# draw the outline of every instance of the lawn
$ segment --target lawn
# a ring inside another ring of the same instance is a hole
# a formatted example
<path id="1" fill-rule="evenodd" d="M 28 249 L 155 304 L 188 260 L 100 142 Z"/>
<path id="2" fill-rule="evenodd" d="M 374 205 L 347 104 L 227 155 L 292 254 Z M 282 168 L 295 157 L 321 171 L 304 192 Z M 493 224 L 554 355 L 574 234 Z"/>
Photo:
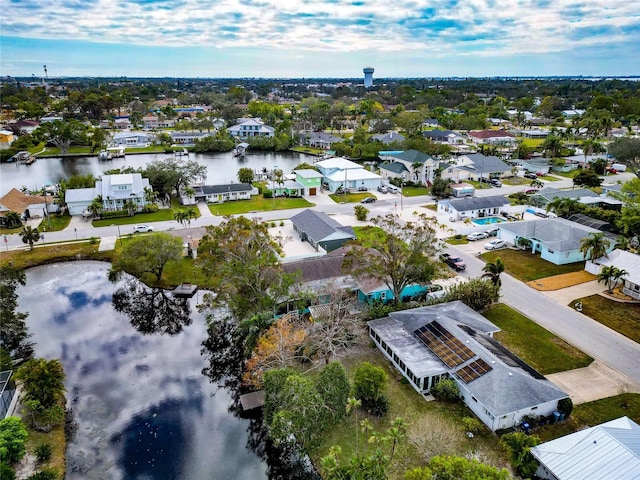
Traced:
<path id="1" fill-rule="evenodd" d="M 473 180 L 465 180 L 464 183 L 467 183 L 472 185 L 476 189 L 489 189 L 494 188 L 488 184 L 481 182 L 480 182 Z"/>
<path id="2" fill-rule="evenodd" d="M 4 235 L 17 234 L 21 232 L 23 225 L 19 225 L 13 228 L 1 227 L 0 228 L 0 235 Z"/>
<path id="3" fill-rule="evenodd" d="M 495 338 L 530 365 L 543 374 L 549 374 L 589 366 L 593 359 L 537 324 L 519 312 L 503 304 L 496 304 L 482 315 L 502 329 L 499 333 L 495 334 Z"/>
<path id="4" fill-rule="evenodd" d="M 437 204 L 433 203 L 435 204 L 430 204 L 422 205 L 422 209 L 423 208 L 438 212 L 437 211 Z"/>
<path id="5" fill-rule="evenodd" d="M 546 174 L 538 178 L 541 180 L 550 181 L 557 181 L 561 180 L 552 175 Z"/>
<path id="6" fill-rule="evenodd" d="M 548 441 L 569 434 L 587 427 L 594 426 L 626 415 L 637 423 L 640 423 L 640 394 L 628 393 L 623 393 L 615 396 L 575 406 L 569 420 L 567 421 L 547 426 L 535 432 L 543 441 Z"/>
<path id="7" fill-rule="evenodd" d="M 265 199 L 262 195 L 252 196 L 251 200 L 242 200 L 225 202 L 220 204 L 210 204 L 208 206 L 212 214 L 221 216 L 247 213 L 263 211 L 284 210 L 289 209 L 313 207 L 315 204 L 309 202 L 303 198 L 279 197 L 281 198 L 269 198 Z"/>
<path id="8" fill-rule="evenodd" d="M 553 174 L 559 176 L 567 178 L 572 179 L 577 175 L 582 172 L 582 169 L 576 169 L 568 172 L 564 172 L 554 171 Z"/>
<path id="9" fill-rule="evenodd" d="M 358 239 L 362 244 L 366 246 L 370 246 L 374 243 L 380 243 L 384 239 L 385 233 L 381 228 L 373 226 L 354 226 L 353 229 Z"/>
<path id="10" fill-rule="evenodd" d="M 431 191 L 426 187 L 405 186 L 402 190 L 404 196 L 407 197 L 419 196 L 424 195 L 428 195 Z"/>
<path id="11" fill-rule="evenodd" d="M 153 213 L 138 213 L 133 216 L 129 216 L 96 220 L 91 221 L 94 227 L 101 227 L 113 225 L 120 225 L 143 224 L 160 221 L 174 220 L 174 214 L 177 210 L 172 208 L 170 209 L 161 209 Z M 194 209 L 198 214 L 199 212 L 196 207 Z"/>
<path id="12" fill-rule="evenodd" d="M 458 236 L 455 236 L 449 237 L 444 240 L 445 242 L 451 245 L 459 245 L 468 244 L 469 242 L 466 237 L 465 235 L 460 235 L 460 238 L 455 238 Z"/>
<path id="13" fill-rule="evenodd" d="M 463 404 L 446 404 L 438 401 L 426 402 L 374 347 L 360 346 L 361 352 L 356 355 L 351 355 L 342 361 L 351 380 L 355 369 L 361 362 L 366 361 L 383 368 L 387 374 L 388 378 L 385 395 L 390 401 L 390 409 L 387 415 L 381 419 L 368 415 L 362 408 L 342 422 L 331 429 L 314 458 L 314 464 L 319 465 L 318 459 L 326 455 L 331 446 L 338 445 L 343 449 L 340 458 L 343 462 L 359 448 L 362 453 L 365 448 L 373 448 L 364 441 L 361 428 L 356 428 L 356 419 L 359 424 L 365 417 L 372 423 L 376 432 L 384 432 L 394 418 L 400 417 L 409 425 L 406 439 L 399 444 L 392 463 L 387 471 L 388 478 L 401 479 L 404 471 L 410 468 L 424 465 L 429 457 L 441 454 L 455 454 L 463 456 L 471 452 L 481 458 L 483 462 L 506 468 L 507 462 L 504 453 L 495 437 L 486 430 L 472 439 L 466 437 L 461 420 L 463 416 L 474 416 Z"/>
<path id="14" fill-rule="evenodd" d="M 42 232 L 47 232 L 60 231 L 66 228 L 69 224 L 71 219 L 71 215 L 49 215 L 48 219 L 44 219 L 41 223 L 38 229 Z"/>
<path id="15" fill-rule="evenodd" d="M 579 262 L 566 265 L 555 265 L 545 260 L 541 259 L 539 254 L 531 254 L 530 250 L 523 251 L 518 249 L 503 249 L 501 250 L 484 253 L 480 256 L 487 262 L 493 262 L 497 257 L 501 258 L 505 265 L 505 271 L 519 280 L 524 282 L 566 273 L 579 271 L 584 269 L 584 262 Z"/>
<path id="16" fill-rule="evenodd" d="M 582 313 L 633 340 L 640 343 L 640 304 L 633 304 L 617 302 L 598 295 L 594 295 L 574 300 L 568 305 L 572 307 L 578 302 L 582 302 L 583 306 Z"/>
<path id="17" fill-rule="evenodd" d="M 26 450 L 33 455 L 37 446 L 47 443 L 52 446 L 52 454 L 50 460 L 46 462 L 38 464 L 37 468 L 40 470 L 45 467 L 54 468 L 59 474 L 58 478 L 63 478 L 66 471 L 66 462 L 65 458 L 66 442 L 63 423 L 54 427 L 51 431 L 46 433 L 38 431 L 32 428 L 28 428 L 28 436 L 25 444 Z"/>
<path id="18" fill-rule="evenodd" d="M 33 250 L 13 250 L 0 253 L 0 264 L 12 262 L 14 266 L 24 269 L 39 265 L 79 259 L 86 260 L 101 260 L 110 261 L 113 252 L 98 252 L 98 242 L 92 244 L 86 241 L 74 243 L 49 245 L 42 247 L 38 247 Z"/>
<path id="19" fill-rule="evenodd" d="M 572 272 L 545 278 L 534 281 L 528 282 L 528 285 L 537 290 L 544 291 L 551 291 L 569 287 L 592 281 L 597 279 L 596 276 L 586 271 L 582 270 L 580 271 Z"/>
<path id="20" fill-rule="evenodd" d="M 544 143 L 544 139 L 523 138 L 522 140 L 522 144 L 527 147 L 534 149 L 536 149 L 539 147 Z"/>
<path id="21" fill-rule="evenodd" d="M 501 179 L 501 182 L 505 185 L 517 186 L 518 185 L 527 185 L 527 186 L 531 183 L 531 179 L 515 176 L 517 177 L 511 177 L 503 179 Z"/>
<path id="22" fill-rule="evenodd" d="M 290 149 L 292 151 L 308 154 L 315 155 L 322 155 L 326 153 L 326 151 L 322 149 L 307 147 L 302 146 L 298 146 Z"/>
<path id="23" fill-rule="evenodd" d="M 339 203 L 359 203 L 363 199 L 369 197 L 376 196 L 368 192 L 356 192 L 358 193 L 334 194 L 336 193 L 328 195 L 334 202 Z"/>

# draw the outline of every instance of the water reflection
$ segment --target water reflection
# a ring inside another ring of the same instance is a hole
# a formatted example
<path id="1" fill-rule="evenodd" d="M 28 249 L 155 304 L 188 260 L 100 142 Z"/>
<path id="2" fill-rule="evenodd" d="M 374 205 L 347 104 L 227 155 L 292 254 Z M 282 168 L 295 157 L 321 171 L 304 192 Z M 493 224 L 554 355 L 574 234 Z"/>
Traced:
<path id="1" fill-rule="evenodd" d="M 125 316 L 115 311 L 111 301 L 114 289 L 124 287 L 124 282 L 113 286 L 107 279 L 108 264 L 97 262 L 70 262 L 31 269 L 27 272 L 28 286 L 19 290 L 20 310 L 29 312 L 28 324 L 36 345 L 36 355 L 48 358 L 60 358 L 65 366 L 68 403 L 73 408 L 78 426 L 75 439 L 67 446 L 68 480 L 85 479 L 219 479 L 258 480 L 267 478 L 266 465 L 248 446 L 250 421 L 234 416 L 228 408 L 236 403 L 228 391 L 213 384 L 201 373 L 206 364 L 200 353 L 201 344 L 207 336 L 204 316 L 195 310 L 195 298 L 189 302 L 192 323 L 183 323 L 181 332 L 175 335 L 141 334 Z"/>
<path id="2" fill-rule="evenodd" d="M 112 304 L 116 311 L 125 315 L 129 318 L 132 326 L 141 333 L 147 334 L 160 333 L 172 335 L 182 332 L 183 328 L 191 324 L 191 311 L 188 299 L 175 297 L 164 289 L 158 288 L 149 288 L 135 279 L 129 279 L 113 293 Z"/>

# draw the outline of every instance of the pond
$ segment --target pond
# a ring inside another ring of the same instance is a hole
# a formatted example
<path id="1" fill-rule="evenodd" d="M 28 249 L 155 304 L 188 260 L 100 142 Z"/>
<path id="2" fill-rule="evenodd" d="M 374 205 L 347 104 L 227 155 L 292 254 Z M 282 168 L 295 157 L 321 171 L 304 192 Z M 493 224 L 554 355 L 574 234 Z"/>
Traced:
<path id="1" fill-rule="evenodd" d="M 117 168 L 130 167 L 141 168 L 153 162 L 167 158 L 169 154 L 145 154 L 133 155 L 129 154 L 124 158 L 113 159 L 112 161 L 99 161 L 97 156 L 89 157 L 57 158 L 42 158 L 31 165 L 25 165 L 13 163 L 0 163 L 0 176 L 2 180 L 2 190 L 1 195 L 13 188 L 19 189 L 23 186 L 35 190 L 41 189 L 45 184 L 54 184 L 65 178 L 78 174 L 92 174 L 96 177 L 101 176 L 104 171 Z M 222 153 L 190 154 L 189 158 L 197 161 L 201 164 L 207 166 L 207 184 L 219 184 L 237 181 L 237 173 L 240 168 L 250 168 L 255 170 L 270 169 L 276 166 L 288 173 L 297 165 L 303 162 L 312 163 L 317 157 L 291 152 L 267 152 L 258 151 L 247 154 L 244 158 L 235 158 L 230 152 Z"/>
<path id="2" fill-rule="evenodd" d="M 98 262 L 70 262 L 34 268 L 27 271 L 27 286 L 19 290 L 20 310 L 30 313 L 27 321 L 39 357 L 61 359 L 65 369 L 68 406 L 73 409 L 78 429 L 67 450 L 68 479 L 153 479 L 194 479 L 257 480 L 270 478 L 268 465 L 256 453 L 256 440 L 250 421 L 234 415 L 235 403 L 229 391 L 212 384 L 202 372 L 206 362 L 200 350 L 207 335 L 204 315 L 196 310 L 197 296 L 190 300 L 178 300 L 164 292 L 146 289 L 130 278 L 115 285 L 106 280 L 109 264 Z"/>

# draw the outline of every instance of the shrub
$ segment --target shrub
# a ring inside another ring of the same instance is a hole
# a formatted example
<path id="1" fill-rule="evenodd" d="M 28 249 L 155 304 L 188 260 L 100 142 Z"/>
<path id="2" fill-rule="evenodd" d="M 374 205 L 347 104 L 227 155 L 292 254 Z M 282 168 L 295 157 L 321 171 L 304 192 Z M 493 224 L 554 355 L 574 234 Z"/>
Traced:
<path id="1" fill-rule="evenodd" d="M 565 418 L 568 418 L 572 412 L 573 408 L 573 404 L 571 399 L 569 398 L 565 398 L 558 401 L 558 405 L 557 407 L 559 412 L 565 415 Z"/>
<path id="2" fill-rule="evenodd" d="M 478 278 L 473 278 L 465 282 L 452 286 L 448 292 L 440 298 L 440 303 L 444 303 L 457 300 L 461 301 L 471 308 L 477 311 L 482 311 L 493 303 L 499 301 L 499 295 L 500 285 L 495 285 L 489 280 Z"/>
<path id="3" fill-rule="evenodd" d="M 367 208 L 362 205 L 356 205 L 355 207 L 354 205 L 354 210 L 355 216 L 358 221 L 366 221 L 369 211 Z"/>
<path id="4" fill-rule="evenodd" d="M 383 369 L 375 366 L 367 362 L 364 362 L 356 368 L 353 383 L 355 396 L 364 403 L 369 402 L 374 402 L 381 396 L 387 381 L 387 375 Z"/>
<path id="5" fill-rule="evenodd" d="M 455 402 L 459 400 L 459 389 L 457 385 L 454 380 L 450 379 L 443 379 L 433 387 L 432 386 L 431 392 L 433 396 L 442 401 L 449 402 Z"/>
<path id="6" fill-rule="evenodd" d="M 380 394 L 375 400 L 363 402 L 363 407 L 366 408 L 369 414 L 374 416 L 381 417 L 385 415 L 389 411 L 390 403 L 386 396 Z"/>
<path id="7" fill-rule="evenodd" d="M 12 464 L 20 460 L 25 455 L 25 441 L 28 435 L 26 428 L 20 418 L 14 417 L 8 417 L 0 421 L 0 453 L 2 456 L 2 462 L 6 462 Z"/>
<path id="8" fill-rule="evenodd" d="M 273 198 L 273 191 L 269 189 L 265 188 L 262 193 L 263 194 L 263 198 L 268 199 Z"/>
<path id="9" fill-rule="evenodd" d="M 57 469 L 46 468 L 42 470 L 31 475 L 27 480 L 57 480 L 59 475 Z"/>
<path id="10" fill-rule="evenodd" d="M 280 227 L 284 227 L 285 224 L 284 221 L 281 220 L 279 224 Z"/>
<path id="11" fill-rule="evenodd" d="M 520 423 L 527 423 L 532 428 L 536 428 L 540 423 L 541 417 L 537 415 L 529 414 L 525 415 L 520 419 Z"/>
<path id="12" fill-rule="evenodd" d="M 99 242 L 99 238 L 94 236 L 93 236 L 89 239 L 89 243 L 90 245 L 94 245 Z"/>
<path id="13" fill-rule="evenodd" d="M 116 210 L 112 211 L 105 211 L 101 213 L 101 217 L 104 219 L 115 218 L 125 217 L 129 216 L 129 212 L 126 210 Z"/>
<path id="14" fill-rule="evenodd" d="M 44 443 L 37 445 L 34 452 L 38 462 L 45 462 L 51 459 L 53 449 L 51 443 Z"/>
<path id="15" fill-rule="evenodd" d="M 15 480 L 16 476 L 15 470 L 9 465 L 5 463 L 0 463 L 0 478 L 3 480 Z"/>
<path id="16" fill-rule="evenodd" d="M 476 435 L 484 430 L 484 426 L 477 418 L 471 417 L 463 417 L 462 422 L 464 426 L 466 432 L 469 432 Z"/>
<path id="17" fill-rule="evenodd" d="M 158 204 L 154 203 L 150 204 L 148 204 L 143 207 L 142 212 L 143 213 L 154 213 L 158 211 L 160 209 L 159 208 Z"/>

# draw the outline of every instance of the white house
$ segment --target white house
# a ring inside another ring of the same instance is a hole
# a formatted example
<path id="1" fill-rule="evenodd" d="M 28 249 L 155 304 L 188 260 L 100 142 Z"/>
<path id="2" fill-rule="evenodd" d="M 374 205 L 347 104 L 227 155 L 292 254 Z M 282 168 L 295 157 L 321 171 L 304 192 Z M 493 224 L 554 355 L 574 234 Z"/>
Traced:
<path id="1" fill-rule="evenodd" d="M 246 119 L 240 119 L 239 123 L 228 128 L 228 133 L 233 136 L 243 138 L 263 136 L 262 137 L 274 137 L 275 128 L 267 125 L 259 118 L 248 118 Z"/>
<path id="2" fill-rule="evenodd" d="M 625 416 L 541 444 L 531 448 L 530 452 L 539 463 L 536 476 L 548 480 L 637 480 L 640 476 L 640 425 Z"/>
<path id="3" fill-rule="evenodd" d="M 606 256 L 598 259 L 595 262 L 587 261 L 584 269 L 597 276 L 605 266 L 614 267 L 629 272 L 621 278 L 624 282 L 623 289 L 623 293 L 637 300 L 640 300 L 640 255 L 619 249 L 615 249 Z"/>
<path id="4" fill-rule="evenodd" d="M 119 132 L 115 134 L 110 143 L 111 146 L 118 146 L 122 145 L 128 147 L 147 147 L 153 142 L 154 138 L 153 136 L 147 133 L 143 132 Z"/>
<path id="5" fill-rule="evenodd" d="M 477 131 L 469 131 L 468 135 L 473 142 L 477 144 L 502 145 L 514 145 L 517 141 L 514 135 L 504 130 L 481 130 Z"/>
<path id="6" fill-rule="evenodd" d="M 334 193 L 339 187 L 350 189 L 356 189 L 363 186 L 369 190 L 374 190 L 381 185 L 381 177 L 367 170 L 358 164 L 341 157 L 334 157 L 329 159 L 320 161 L 315 164 L 318 168 L 323 176 L 323 182 L 328 189 Z"/>
<path id="7" fill-rule="evenodd" d="M 422 184 L 431 184 L 434 179 L 436 171 L 440 165 L 439 161 L 433 158 L 428 155 L 417 150 L 412 149 L 407 151 L 397 152 L 386 152 L 385 158 L 394 162 L 398 162 L 404 165 L 409 174 L 404 180 L 410 180 Z"/>
<path id="8" fill-rule="evenodd" d="M 556 411 L 560 400 L 568 398 L 567 394 L 492 338 L 498 327 L 461 302 L 457 301 L 390 313 L 389 317 L 373 320 L 367 323 L 370 337 L 378 348 L 419 394 L 425 395 L 442 379 L 451 378 L 457 383 L 463 402 L 493 431 L 517 426 L 525 415 L 551 416 Z"/>
<path id="9" fill-rule="evenodd" d="M 438 201 L 437 210 L 438 214 L 446 215 L 454 221 L 460 220 L 466 218 L 480 218 L 500 215 L 502 211 L 508 211 L 510 204 L 509 199 L 504 196 L 489 196 L 487 197 L 473 197 L 445 199 Z"/>
<path id="10" fill-rule="evenodd" d="M 141 210 L 147 203 L 147 196 L 146 192 L 150 190 L 149 180 L 145 178 L 139 173 L 131 173 L 129 174 L 105 175 L 100 179 L 96 181 L 94 188 L 71 189 L 66 190 L 65 195 L 65 202 L 69 210 L 70 215 L 80 215 L 84 214 L 88 207 L 96 197 L 100 196 L 103 200 L 103 204 L 102 208 L 107 211 L 125 209 L 125 205 L 132 203 L 136 206 L 136 210 Z"/>
<path id="11" fill-rule="evenodd" d="M 243 200 L 249 200 L 253 191 L 252 185 L 248 183 L 232 183 L 230 184 L 193 186 L 194 193 L 193 198 L 197 201 L 203 201 L 207 203 L 222 203 L 226 201 Z"/>

